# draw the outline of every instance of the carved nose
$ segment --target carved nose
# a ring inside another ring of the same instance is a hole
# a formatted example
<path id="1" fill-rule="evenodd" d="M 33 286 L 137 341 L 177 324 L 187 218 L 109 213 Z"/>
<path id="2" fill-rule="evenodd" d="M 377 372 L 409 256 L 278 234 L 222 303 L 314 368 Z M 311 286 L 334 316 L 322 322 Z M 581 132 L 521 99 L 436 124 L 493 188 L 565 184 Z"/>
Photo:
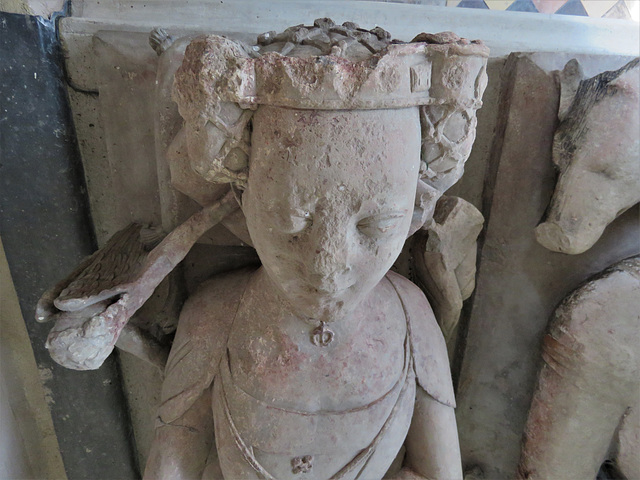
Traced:
<path id="1" fill-rule="evenodd" d="M 329 292 L 333 292 L 345 288 L 346 275 L 351 269 L 348 263 L 348 254 L 346 246 L 328 245 L 329 246 L 317 248 L 314 252 L 309 271 L 309 278 L 312 285 L 316 288 Z"/>

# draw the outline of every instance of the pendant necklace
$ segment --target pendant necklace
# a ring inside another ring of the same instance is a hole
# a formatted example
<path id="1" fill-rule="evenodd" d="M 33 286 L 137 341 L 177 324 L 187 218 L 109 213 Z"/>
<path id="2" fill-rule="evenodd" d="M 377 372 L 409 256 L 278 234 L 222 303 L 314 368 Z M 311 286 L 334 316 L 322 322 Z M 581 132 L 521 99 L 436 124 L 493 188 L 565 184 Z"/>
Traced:
<path id="1" fill-rule="evenodd" d="M 326 321 L 320 321 L 320 325 L 313 329 L 311 333 L 311 341 L 314 345 L 322 347 L 326 347 L 333 341 L 335 334 L 327 325 Z"/>

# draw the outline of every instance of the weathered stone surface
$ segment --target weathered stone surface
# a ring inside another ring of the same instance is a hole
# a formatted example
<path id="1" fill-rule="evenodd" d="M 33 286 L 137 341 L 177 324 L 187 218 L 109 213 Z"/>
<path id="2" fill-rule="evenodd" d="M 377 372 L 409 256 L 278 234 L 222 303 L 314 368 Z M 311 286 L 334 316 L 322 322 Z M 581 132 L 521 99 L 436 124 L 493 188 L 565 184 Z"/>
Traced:
<path id="1" fill-rule="evenodd" d="M 626 474 L 629 478 L 638 477 L 638 472 L 640 472 L 640 459 L 637 453 L 640 449 L 640 412 L 640 408 L 631 408 L 625 414 L 621 421 L 620 428 L 612 449 L 615 453 L 616 465 L 618 469 Z"/>
<path id="2" fill-rule="evenodd" d="M 211 36 L 195 39 L 190 46 L 192 63 L 184 63 L 177 75 L 177 81 L 185 86 L 177 89 L 184 118 L 190 118 L 189 106 L 193 101 L 197 104 L 232 102 L 247 108 L 252 105 L 269 104 L 277 106 L 308 109 L 365 108 L 401 108 L 410 106 L 450 103 L 472 106 L 477 100 L 477 90 L 485 88 L 477 82 L 486 82 L 486 77 L 479 75 L 488 57 L 489 50 L 479 41 L 470 42 L 453 34 L 449 35 L 447 43 L 417 38 L 412 43 L 390 42 L 390 38 L 378 39 L 376 35 L 363 29 L 334 25 L 306 27 L 302 25 L 288 29 L 303 43 L 296 46 L 285 38 L 276 37 L 275 41 L 254 50 L 220 36 Z M 323 56 L 326 60 L 319 62 L 315 59 Z"/>
<path id="3" fill-rule="evenodd" d="M 433 221 L 429 227 L 415 235 L 412 247 L 415 277 L 417 282 L 427 294 L 448 346 L 450 358 L 455 348 L 457 327 L 463 301 L 469 298 L 475 286 L 477 237 L 482 229 L 484 219 L 478 210 L 468 202 L 458 197 L 443 196 L 438 202 Z"/>
<path id="4" fill-rule="evenodd" d="M 619 262 L 569 295 L 555 311 L 543 341 L 542 356 L 544 363 L 540 372 L 526 426 L 522 454 L 517 474 L 520 479 L 536 479 L 565 478 L 569 480 L 594 479 L 604 460 L 613 460 L 622 452 L 618 466 L 625 478 L 640 478 L 640 465 L 629 456 L 629 452 L 639 452 L 640 425 L 636 419 L 640 404 L 640 354 L 637 349 L 640 335 L 640 256 Z"/>
<path id="5" fill-rule="evenodd" d="M 483 107 L 477 111 L 478 121 L 476 132 L 476 139 L 473 148 L 465 165 L 464 176 L 447 191 L 447 195 L 460 197 L 474 205 L 478 210 L 483 211 L 483 191 L 490 152 L 495 136 L 499 134 L 496 130 L 496 125 L 498 121 L 499 109 L 502 87 L 503 70 L 506 58 L 502 57 L 499 58 L 490 58 L 487 64 L 488 85 L 483 95 Z"/>
<path id="6" fill-rule="evenodd" d="M 135 39 L 130 36 L 121 36 L 114 32 L 101 32 L 93 37 L 93 59 L 96 66 L 98 99 L 98 119 L 104 131 L 105 158 L 88 156 L 85 162 L 92 208 L 99 245 L 103 245 L 111 236 L 132 222 L 145 224 L 162 225 L 154 151 L 153 124 L 148 121 L 154 114 L 154 93 L 153 84 L 157 62 L 155 53 L 149 48 L 143 50 L 135 48 Z"/>
<path id="7" fill-rule="evenodd" d="M 314 27 L 295 26 L 281 34 L 263 36 L 257 50 L 216 35 L 193 41 L 177 74 L 176 95 L 185 125 L 171 145 L 175 113 L 167 99 L 173 63 L 182 56 L 180 44 L 156 30 L 151 42 L 161 59 L 133 58 L 123 78 L 142 89 L 154 72 L 159 100 L 155 125 L 156 172 L 149 158 L 129 171 L 125 160 L 109 175 L 124 186 L 122 204 L 140 194 L 144 197 L 129 214 L 171 227 L 193 206 L 170 187 L 173 183 L 205 206 L 213 197 L 206 183 L 233 182 L 242 190 L 248 230 L 265 266 L 256 273 L 238 274 L 251 294 L 228 288 L 227 295 L 207 295 L 208 308 L 200 308 L 197 294 L 183 316 L 182 327 L 170 358 L 164 399 L 157 439 L 149 461 L 149 475 L 193 470 L 217 468 L 206 462 L 213 437 L 203 438 L 198 445 L 178 439 L 189 425 L 206 436 L 212 425 L 206 395 L 222 395 L 214 410 L 222 471 L 230 478 L 248 472 L 283 477 L 304 468 L 321 477 L 336 472 L 382 476 L 407 437 L 407 464 L 402 477 L 412 469 L 424 476 L 461 476 L 453 410 L 454 402 L 444 341 L 421 292 L 400 277 L 385 275 L 411 231 L 429 221 L 438 196 L 459 178 L 474 138 L 476 110 L 486 83 L 486 47 L 450 34 L 426 35 L 409 44 L 390 42 L 390 35 L 379 27 L 368 32 L 349 22 L 339 26 L 320 18 Z M 79 273 L 82 280 L 99 270 L 98 287 L 73 289 L 75 283 L 60 285 L 65 298 L 53 301 L 59 309 L 68 307 L 50 341 L 74 367 L 92 368 L 113 346 L 127 320 L 213 221 L 207 206 L 169 234 L 138 266 L 94 259 Z M 246 415 L 264 414 L 208 386 L 218 373 L 219 347 L 229 344 L 228 368 L 246 372 L 235 379 L 254 397 L 320 418 L 317 439 L 295 427 L 297 417 L 290 413 L 282 417 L 284 430 L 277 436 L 270 420 L 246 422 Z M 138 132 L 124 131 L 117 108 L 105 119 L 108 155 L 120 162 L 125 145 L 151 125 L 141 121 Z M 120 343 L 155 364 L 162 364 L 162 353 L 130 327 Z M 96 37 L 96 46 L 108 52 L 106 60 L 120 70 L 119 48 L 127 43 L 106 33 Z M 315 362 L 279 362 L 292 352 L 271 342 L 275 329 Z M 107 69 L 104 100 L 120 81 Z M 288 456 L 313 441 L 314 455 Z M 326 413 L 344 410 L 344 421 L 322 420 Z M 260 374 L 264 362 L 281 371 L 276 375 Z M 138 174 L 146 182 L 139 192 L 131 188 Z M 275 348 L 254 350 L 256 337 Z M 234 313 L 217 319 L 222 310 L 215 302 L 221 302 Z M 377 318 L 363 334 L 360 323 L 365 318 Z M 100 350 L 95 343 L 105 337 L 107 349 Z M 158 214 L 153 195 L 163 197 Z M 337 448 L 334 438 L 345 436 L 345 444 Z M 365 374 L 361 389 L 350 387 Z M 322 348 L 337 349 L 325 359 Z M 234 438 L 225 435 L 225 417 Z M 303 323 L 316 327 L 305 333 Z M 196 180 L 191 169 L 207 182 Z M 139 78 L 136 64 L 144 65 Z M 150 137 L 143 148 L 148 155 Z M 327 368 L 314 368 L 323 360 Z M 243 438 L 251 442 L 247 451 Z"/>
<path id="8" fill-rule="evenodd" d="M 254 248 L 245 246 L 223 246 L 204 244 L 201 243 L 194 246 L 184 260 L 184 281 L 188 294 L 190 295 L 196 292 L 200 285 L 214 276 L 224 273 L 249 267 L 256 268 L 260 266 L 260 260 Z"/>
<path id="9" fill-rule="evenodd" d="M 410 382 L 401 397 L 392 394 L 378 405 L 397 403 L 397 413 L 387 418 L 372 403 L 404 368 L 398 362 L 401 358 L 404 316 L 394 309 L 383 316 L 371 315 L 396 294 L 392 285 L 380 281 L 404 243 L 411 221 L 419 163 L 419 118 L 417 109 L 370 111 L 310 111 L 262 107 L 254 115 L 252 160 L 248 186 L 242 198 L 249 229 L 265 268 L 210 282 L 186 304 L 169 364 L 160 413 L 161 423 L 145 474 L 152 478 L 160 472 L 208 472 L 214 465 L 205 463 L 210 444 L 178 439 L 187 424 L 205 433 L 212 412 L 199 404 L 211 394 L 208 387 L 214 375 L 217 380 L 213 391 L 217 449 L 224 476 L 231 478 L 250 476 L 255 468 L 281 479 L 291 475 L 291 457 L 304 457 L 304 451 L 314 452 L 312 472 L 319 476 L 333 475 L 345 462 L 356 472 L 365 467 L 356 455 L 361 448 L 370 448 L 372 461 L 365 466 L 372 477 L 384 474 L 404 440 L 415 398 Z M 456 473 L 455 442 L 445 405 L 438 416 L 443 425 L 427 425 L 412 434 L 414 447 L 409 448 L 414 468 Z M 437 335 L 413 339 L 420 385 L 441 402 L 453 402 L 452 394 L 437 372 L 449 375 L 444 344 L 428 346 Z M 304 413 L 318 423 L 318 431 L 300 436 L 296 418 L 291 412 L 272 421 L 248 420 L 265 412 L 237 394 L 238 388 L 269 404 Z M 420 452 L 430 431 L 440 431 L 438 440 L 448 448 L 431 459 Z M 331 336 L 324 348 L 313 343 L 313 326 L 326 321 Z M 362 412 L 358 418 L 340 415 L 341 421 L 325 419 L 323 412 L 355 409 Z M 254 445 L 256 468 L 249 465 L 237 443 Z M 404 287 L 397 287 L 409 310 L 417 307 L 418 291 L 405 298 Z M 226 402 L 237 433 L 228 432 L 223 407 Z M 219 367 L 224 354 L 234 375 L 232 382 Z M 363 315 L 371 319 L 365 331 L 358 326 Z M 336 449 L 334 437 L 351 439 Z M 366 378 L 361 388 L 352 390 L 357 378 Z M 327 161 L 317 162 L 321 150 L 326 152 Z M 374 341 L 383 331 L 387 332 L 382 343 Z M 385 425 L 379 438 L 365 424 L 379 431 Z M 420 357 L 422 349 L 428 349 L 431 357 Z M 425 333 L 425 325 L 410 330 Z M 347 361 L 356 353 L 361 361 Z M 368 379 L 362 368 L 376 375 Z M 383 368 L 372 368 L 371 358 Z M 333 148 L 326 151 L 329 137 Z"/>
<path id="10" fill-rule="evenodd" d="M 168 160 L 172 177 L 178 189 L 194 188 L 194 200 L 208 194 L 206 183 L 233 182 L 242 188 L 246 181 L 246 156 L 250 150 L 249 129 L 252 109 L 259 103 L 288 106 L 293 101 L 297 108 L 333 108 L 336 101 L 344 108 L 385 108 L 391 106 L 389 92 L 399 96 L 395 100 L 421 105 L 422 162 L 410 235 L 431 219 L 437 198 L 461 177 L 475 137 L 476 111 L 481 105 L 480 97 L 486 86 L 486 48 L 478 41 L 470 42 L 450 32 L 416 38 L 408 44 L 391 40 L 389 34 L 378 27 L 368 31 L 348 22 L 340 26 L 326 19 L 309 28 L 299 25 L 277 35 L 273 31 L 258 38 L 258 46 L 253 47 L 216 35 L 198 37 L 190 44 L 187 58 L 176 72 L 174 94 L 186 123 L 172 143 Z M 225 226 L 246 243 L 251 244 L 242 215 L 227 218 Z M 179 60 L 183 47 L 172 47 L 164 54 Z M 264 95 L 244 91 L 251 88 L 266 89 Z M 278 76 L 264 65 L 285 70 Z M 336 76 L 336 71 L 343 73 L 330 82 L 319 78 Z M 194 178 L 194 171 L 207 182 Z M 310 62 L 314 58 L 324 58 L 322 62 Z"/>
<path id="11" fill-rule="evenodd" d="M 174 228 L 182 221 L 197 210 L 197 204 L 205 206 L 220 198 L 230 189 L 226 183 L 212 183 L 203 177 L 210 168 L 211 160 L 217 158 L 220 149 L 225 151 L 222 160 L 224 167 L 229 169 L 227 180 L 235 179 L 236 173 L 246 169 L 248 131 L 244 128 L 246 123 L 239 126 L 238 130 L 243 137 L 243 149 L 236 148 L 239 142 L 232 142 L 224 149 L 224 136 L 226 132 L 219 123 L 217 128 L 209 125 L 207 140 L 194 142 L 192 134 L 190 143 L 176 104 L 172 98 L 172 93 L 175 73 L 182 62 L 184 52 L 193 36 L 186 36 L 170 40 L 167 33 L 153 29 L 150 40 L 158 36 L 162 37 L 162 47 L 155 52 L 159 55 L 155 91 L 156 114 L 154 120 L 156 162 L 163 226 L 168 231 Z M 220 225 L 214 227 L 200 239 L 198 243 L 208 243 L 216 245 L 235 245 L 241 243 L 251 245 L 243 213 L 239 210 L 224 218 Z M 189 148 L 198 151 L 189 155 Z M 228 230 L 236 237 L 229 235 Z M 236 107 L 234 111 L 242 111 Z"/>
<path id="12" fill-rule="evenodd" d="M 188 25 L 201 31 L 214 31 L 237 30 L 258 32 L 267 25 L 276 29 L 308 19 L 310 8 L 317 17 L 337 8 L 346 17 L 357 8 L 354 2 L 342 2 L 338 4 L 280 1 L 239 3 L 218 1 L 189 3 L 167 15 L 166 4 L 159 2 L 109 2 L 91 0 L 79 3 L 80 7 L 73 14 L 86 16 L 61 19 L 60 34 L 67 48 L 68 77 L 77 90 L 70 90 L 76 115 L 75 124 L 82 142 L 87 145 L 86 153 L 101 157 L 101 123 L 92 118 L 92 105 L 98 97 L 90 91 L 95 90 L 93 52 L 90 45 L 92 35 L 99 29 L 118 30 L 118 36 L 129 36 L 132 30 L 144 32 L 138 35 L 143 38 L 135 48 L 146 48 L 146 32 L 155 25 L 171 24 L 174 35 L 173 25 Z M 514 18 L 520 16 L 499 16 L 502 12 L 488 12 L 482 22 L 463 9 L 440 12 L 436 9 L 422 9 L 414 5 L 375 4 L 370 3 L 357 10 L 362 22 L 372 25 L 384 18 L 385 25 L 390 25 L 393 34 L 409 41 L 419 24 L 428 16 L 430 25 L 437 25 L 436 30 L 451 29 L 467 32 L 467 36 L 485 38 L 486 33 L 496 50 L 503 53 L 522 48 L 546 51 L 560 47 L 569 51 L 618 51 L 637 48 L 637 41 L 626 41 L 637 37 L 637 29 L 615 22 L 590 24 L 564 16 L 534 25 Z M 467 173 L 459 183 L 465 199 L 471 200 L 466 184 Z M 130 157 L 138 159 L 137 150 L 129 148 Z M 247 8 L 255 9 L 256 15 L 246 16 Z M 471 168 L 482 165 L 470 159 Z M 142 396 L 139 402 L 153 404 Z M 220 235 L 211 240 L 220 243 Z M 490 128 L 485 138 L 493 136 Z M 489 110 L 485 107 L 481 111 L 481 115 Z M 107 191 L 103 198 L 110 198 Z M 137 373 L 135 366 L 130 370 Z"/>
<path id="13" fill-rule="evenodd" d="M 188 163 L 208 182 L 232 182 L 244 191 L 241 202 L 250 236 L 264 266 L 256 271 L 241 271 L 208 281 L 185 305 L 167 368 L 155 440 L 144 475 L 149 478 L 170 475 L 208 476 L 221 473 L 228 478 L 287 478 L 305 471 L 313 478 L 383 477 L 406 439 L 406 464 L 398 478 L 411 476 L 461 478 L 457 434 L 452 423 L 454 402 L 444 341 L 421 292 L 400 276 L 386 274 L 400 252 L 409 231 L 429 221 L 437 198 L 459 177 L 475 134 L 475 116 L 486 82 L 484 49 L 452 34 L 423 37 L 427 43 L 387 45 L 390 36 L 380 27 L 368 32 L 349 22 L 337 27 L 328 19 L 318 19 L 313 27 L 298 26 L 259 37 L 255 50 L 220 36 L 197 37 L 187 48 L 181 68 L 176 72 L 175 97 L 185 121 L 183 141 L 187 154 L 169 160 Z M 248 166 L 232 161 L 241 169 L 233 171 L 228 160 L 235 149 L 250 152 Z M 454 54 L 441 62 L 443 51 Z"/>
<path id="14" fill-rule="evenodd" d="M 197 206 L 184 191 L 189 189 L 194 192 L 191 197 L 202 206 L 214 202 L 223 194 L 223 189 L 211 189 L 207 192 L 193 184 L 193 177 L 199 177 L 189 167 L 187 162 L 171 162 L 170 158 L 186 155 L 186 148 L 178 141 L 174 147 L 172 143 L 181 126 L 180 118 L 175 103 L 171 98 L 174 74 L 181 59 L 189 40 L 189 36 L 176 40 L 162 29 L 154 29 L 149 36 L 149 42 L 158 56 L 155 74 L 155 84 L 148 87 L 154 90 L 153 107 L 154 105 L 153 127 L 155 150 L 155 162 L 150 160 L 155 167 L 157 175 L 157 184 L 162 222 L 162 226 L 165 231 L 170 231 L 197 210 Z"/>
<path id="15" fill-rule="evenodd" d="M 78 131 L 90 202 L 98 242 L 101 246 L 113 235 L 131 222 L 161 226 L 166 231 L 170 231 L 198 210 L 198 204 L 172 185 L 170 166 L 165 154 L 182 122 L 170 94 L 173 83 L 173 73 L 181 61 L 181 52 L 188 43 L 189 35 L 177 40 L 160 59 L 149 45 L 149 33 L 100 31 L 88 37 L 93 38 L 85 60 L 86 66 L 91 66 L 95 83 L 92 87 L 94 95 L 81 94 L 71 89 L 70 93 L 76 115 L 75 124 Z M 202 236 L 199 241 L 221 245 L 231 245 L 242 243 L 221 224 Z M 221 187 L 201 200 L 218 199 L 227 189 Z M 177 173 L 177 185 L 184 183 Z"/>
<path id="16" fill-rule="evenodd" d="M 102 248 L 83 261 L 75 271 L 44 294 L 37 305 L 36 318 L 39 322 L 56 321 L 47 339 L 47 347 L 53 359 L 65 367 L 80 370 L 93 370 L 99 368 L 113 349 L 123 329 L 131 317 L 151 297 L 158 286 L 186 255 L 199 237 L 217 223 L 228 213 L 238 208 L 235 199 L 230 193 L 221 200 L 196 213 L 160 241 L 153 249 L 145 239 L 144 230 L 139 225 L 133 224 L 117 234 Z M 156 352 L 155 345 L 149 343 L 147 351 Z M 158 363 L 154 358 L 144 358 L 152 363 Z M 123 341 L 120 345 L 124 346 L 131 342 Z M 143 352 L 137 348 L 129 351 Z"/>
<path id="17" fill-rule="evenodd" d="M 479 42 L 472 43 L 449 32 L 448 45 L 428 38 L 422 43 L 392 43 L 387 35 L 379 39 L 371 32 L 352 26 L 337 26 L 332 23 L 310 27 L 296 26 L 253 49 L 243 44 L 215 35 L 199 37 L 190 44 L 187 59 L 176 73 L 175 95 L 186 123 L 184 141 L 192 168 L 208 181 L 246 183 L 246 169 L 241 162 L 232 162 L 241 168 L 235 171 L 229 169 L 229 157 L 247 153 L 249 148 L 246 130 L 251 113 L 250 109 L 261 103 L 299 108 L 383 108 L 421 105 L 423 180 L 431 187 L 443 192 L 459 179 L 475 137 L 476 111 L 481 104 L 480 97 L 486 86 L 486 48 Z M 296 46 L 290 40 L 295 38 L 304 44 Z M 321 63 L 313 58 L 325 58 Z"/>
<path id="18" fill-rule="evenodd" d="M 623 212 L 640 201 L 640 82 L 640 59 L 635 59 L 617 71 L 604 72 L 592 78 L 580 81 L 579 76 L 581 72 L 575 61 L 568 63 L 561 75 L 561 101 L 558 114 L 561 121 L 555 134 L 553 150 L 553 160 L 560 174 L 545 221 L 536 228 L 536 237 L 542 245 L 554 251 L 571 254 L 582 253 L 596 242 L 608 224 Z M 570 101 L 573 92 L 576 96 Z"/>
<path id="19" fill-rule="evenodd" d="M 122 373 L 123 388 L 130 414 L 131 423 L 137 454 L 138 465 L 145 466 L 153 438 L 153 431 L 157 416 L 156 409 L 160 402 L 160 394 L 163 376 L 155 366 L 124 350 L 118 350 L 118 357 Z"/>
<path id="20" fill-rule="evenodd" d="M 640 337 L 640 264 L 637 257 L 615 265 L 567 297 L 555 312 L 543 345 L 544 365 L 540 373 L 527 423 L 518 474 L 519 478 L 548 478 L 560 476 L 573 479 L 594 478 L 604 460 L 614 460 L 626 479 L 640 476 L 640 465 L 629 456 L 629 452 L 639 449 L 640 425 L 637 421 L 640 363 L 634 352 Z M 547 220 L 536 228 L 536 240 L 551 250 L 573 254 L 588 250 L 613 219 L 639 200 L 640 176 L 638 128 L 640 112 L 638 101 L 638 58 L 616 71 L 605 72 L 582 82 L 582 71 L 577 61 L 571 60 L 559 75 L 562 88 L 558 115 L 561 121 L 554 139 L 553 160 L 560 173 Z M 617 127 L 605 132 L 602 126 L 617 123 Z"/>
<path id="21" fill-rule="evenodd" d="M 639 224 L 637 208 L 632 209 L 613 222 L 591 250 L 577 257 L 571 257 L 546 250 L 536 242 L 533 230 L 543 215 L 555 181 L 551 152 L 559 99 L 559 90 L 553 78 L 526 56 L 513 54 L 508 61 L 505 72 L 501 121 L 490 159 L 488 182 L 485 188 L 487 226 L 480 257 L 477 282 L 466 341 L 466 347 L 458 388 L 458 421 L 465 468 L 479 467 L 487 478 L 513 478 L 520 453 L 520 442 L 534 387 L 540 344 L 547 321 L 557 303 L 587 278 L 618 260 L 638 253 Z M 532 58 L 540 64 L 554 64 L 555 56 L 538 54 Z M 604 63 L 618 61 L 619 66 L 629 60 L 604 58 Z"/>

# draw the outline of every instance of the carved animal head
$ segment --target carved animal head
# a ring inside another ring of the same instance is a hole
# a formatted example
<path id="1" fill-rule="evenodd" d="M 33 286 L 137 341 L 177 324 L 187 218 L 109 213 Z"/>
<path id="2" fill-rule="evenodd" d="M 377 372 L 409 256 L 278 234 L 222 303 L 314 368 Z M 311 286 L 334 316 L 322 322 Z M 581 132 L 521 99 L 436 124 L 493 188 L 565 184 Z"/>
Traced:
<path id="1" fill-rule="evenodd" d="M 617 71 L 608 71 L 586 80 L 581 80 L 582 72 L 577 62 L 572 59 L 560 75 L 562 91 L 559 114 L 560 123 L 554 137 L 553 160 L 560 176 L 545 220 L 535 230 L 537 241 L 550 250 L 570 254 L 578 254 L 587 250 L 599 239 L 607 225 L 623 212 L 640 201 L 640 126 L 639 121 L 640 59 L 635 59 Z"/>

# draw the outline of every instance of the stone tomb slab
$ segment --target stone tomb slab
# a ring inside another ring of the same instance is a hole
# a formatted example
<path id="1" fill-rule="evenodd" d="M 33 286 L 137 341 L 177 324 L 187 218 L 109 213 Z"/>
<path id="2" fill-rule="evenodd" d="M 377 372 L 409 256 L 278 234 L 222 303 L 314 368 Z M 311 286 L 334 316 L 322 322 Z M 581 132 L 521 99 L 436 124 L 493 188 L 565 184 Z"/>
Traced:
<path id="1" fill-rule="evenodd" d="M 501 103 L 495 140 L 489 157 L 484 195 L 485 232 L 480 254 L 476 291 L 473 299 L 457 396 L 458 403 L 457 416 L 463 459 L 467 471 L 477 466 L 485 479 L 513 478 L 519 458 L 521 439 L 540 363 L 541 341 L 550 315 L 561 300 L 589 277 L 615 262 L 640 252 L 640 225 L 637 205 L 611 223 L 596 245 L 583 254 L 572 256 L 548 251 L 536 242 L 534 229 L 543 217 L 554 189 L 556 174 L 551 159 L 551 148 L 557 121 L 559 86 L 547 69 L 560 69 L 569 58 L 552 54 L 512 54 L 505 65 Z M 619 68 L 630 59 L 623 57 L 585 58 L 587 73 Z"/>

